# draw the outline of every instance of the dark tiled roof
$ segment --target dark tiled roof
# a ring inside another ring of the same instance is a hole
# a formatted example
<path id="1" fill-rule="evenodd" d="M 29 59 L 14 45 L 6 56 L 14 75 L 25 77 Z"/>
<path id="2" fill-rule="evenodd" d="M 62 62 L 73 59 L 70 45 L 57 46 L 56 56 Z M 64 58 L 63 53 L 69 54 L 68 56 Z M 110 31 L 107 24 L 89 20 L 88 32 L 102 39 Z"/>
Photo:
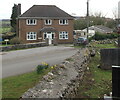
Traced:
<path id="1" fill-rule="evenodd" d="M 96 27 L 106 31 L 111 31 L 113 30 L 105 26 L 99 25 L 94 26 Z"/>
<path id="2" fill-rule="evenodd" d="M 96 32 L 105 33 L 112 33 L 114 31 L 112 29 L 105 26 L 100 25 L 97 25 L 89 27 L 90 30 L 95 30 Z M 87 29 L 86 28 L 86 30 L 87 30 Z"/>
<path id="3" fill-rule="evenodd" d="M 43 18 L 47 17 L 48 19 L 48 17 L 53 18 L 61 17 L 59 18 L 63 17 L 66 18 L 73 19 L 73 17 L 64 11 L 57 7 L 53 5 L 33 5 L 33 6 L 20 16 L 19 18 L 28 17 L 36 17 Z"/>

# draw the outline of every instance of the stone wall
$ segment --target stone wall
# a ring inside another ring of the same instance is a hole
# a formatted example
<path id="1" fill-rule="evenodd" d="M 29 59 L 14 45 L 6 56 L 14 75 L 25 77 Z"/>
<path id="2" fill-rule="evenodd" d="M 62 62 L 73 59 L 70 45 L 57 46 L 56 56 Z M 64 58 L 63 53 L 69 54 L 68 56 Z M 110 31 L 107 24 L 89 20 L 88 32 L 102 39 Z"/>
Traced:
<path id="1" fill-rule="evenodd" d="M 109 39 L 96 41 L 97 40 L 93 40 L 90 42 L 95 42 L 99 44 L 113 44 L 119 41 L 118 40 L 117 38 L 115 39 Z"/>
<path id="2" fill-rule="evenodd" d="M 21 44 L 10 46 L 8 46 L 0 47 L 0 51 L 7 51 L 14 50 L 25 49 L 29 48 L 42 47 L 47 46 L 49 45 L 45 42 L 40 42 L 36 43 L 31 43 L 25 44 Z"/>
<path id="3" fill-rule="evenodd" d="M 80 80 L 82 80 L 84 73 L 87 68 L 87 65 L 90 59 L 90 53 L 88 49 L 86 48 L 82 48 L 84 49 L 81 49 L 74 55 L 70 58 L 67 59 L 62 63 L 58 65 L 53 70 L 43 77 L 43 79 L 34 87 L 30 89 L 26 92 L 23 94 L 21 98 L 63 98 L 61 99 L 68 98 L 74 98 L 77 93 L 77 92 L 79 85 Z"/>

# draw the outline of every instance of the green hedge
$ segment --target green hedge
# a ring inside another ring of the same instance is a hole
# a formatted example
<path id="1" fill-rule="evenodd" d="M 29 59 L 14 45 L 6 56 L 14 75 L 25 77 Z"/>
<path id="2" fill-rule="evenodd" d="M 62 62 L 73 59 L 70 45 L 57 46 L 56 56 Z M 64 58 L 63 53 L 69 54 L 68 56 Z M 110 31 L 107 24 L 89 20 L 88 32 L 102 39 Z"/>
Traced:
<path id="1" fill-rule="evenodd" d="M 112 39 L 119 37 L 120 35 L 116 33 L 107 34 L 96 32 L 96 34 L 88 40 L 94 39 L 95 40 L 99 40 Z"/>

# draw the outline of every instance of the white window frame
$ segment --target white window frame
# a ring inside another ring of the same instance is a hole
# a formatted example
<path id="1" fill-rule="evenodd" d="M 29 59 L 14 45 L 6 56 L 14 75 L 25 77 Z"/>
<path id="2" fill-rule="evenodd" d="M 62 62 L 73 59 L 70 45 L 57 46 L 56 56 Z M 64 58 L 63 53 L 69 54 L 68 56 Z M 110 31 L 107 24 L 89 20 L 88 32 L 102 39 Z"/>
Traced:
<path id="1" fill-rule="evenodd" d="M 68 19 L 60 19 L 59 21 L 59 25 L 68 25 Z"/>
<path id="2" fill-rule="evenodd" d="M 45 40 L 47 37 L 48 32 L 44 32 L 43 35 L 43 40 Z M 51 32 L 51 35 L 54 34 L 54 38 L 53 36 L 52 41 L 55 37 L 55 33 L 53 32 Z M 46 33 L 46 38 L 44 36 Z"/>
<path id="3" fill-rule="evenodd" d="M 45 25 L 52 25 L 52 20 L 50 19 L 45 19 L 44 21 Z"/>
<path id="4" fill-rule="evenodd" d="M 27 19 L 26 22 L 27 25 L 37 25 L 37 20 L 35 19 Z"/>
<path id="5" fill-rule="evenodd" d="M 37 32 L 27 32 L 26 36 L 27 40 L 37 40 Z M 33 39 L 28 38 L 28 36 L 31 37 L 32 35 Z"/>
<path id="6" fill-rule="evenodd" d="M 60 31 L 62 32 L 59 32 L 59 39 L 63 39 L 61 40 L 65 39 L 63 40 L 68 39 L 68 32 L 64 31 Z M 65 36 L 65 37 L 64 38 L 64 36 Z"/>

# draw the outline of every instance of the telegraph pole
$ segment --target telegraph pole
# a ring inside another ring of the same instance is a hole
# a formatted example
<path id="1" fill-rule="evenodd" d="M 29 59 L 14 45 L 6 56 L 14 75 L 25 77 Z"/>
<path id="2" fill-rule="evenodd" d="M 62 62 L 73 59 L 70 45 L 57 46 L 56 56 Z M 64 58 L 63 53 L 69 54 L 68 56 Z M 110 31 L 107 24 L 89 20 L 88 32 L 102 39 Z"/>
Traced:
<path id="1" fill-rule="evenodd" d="M 87 21 L 87 37 L 88 39 L 89 29 L 89 0 L 87 0 L 87 17 L 86 15 Z"/>

